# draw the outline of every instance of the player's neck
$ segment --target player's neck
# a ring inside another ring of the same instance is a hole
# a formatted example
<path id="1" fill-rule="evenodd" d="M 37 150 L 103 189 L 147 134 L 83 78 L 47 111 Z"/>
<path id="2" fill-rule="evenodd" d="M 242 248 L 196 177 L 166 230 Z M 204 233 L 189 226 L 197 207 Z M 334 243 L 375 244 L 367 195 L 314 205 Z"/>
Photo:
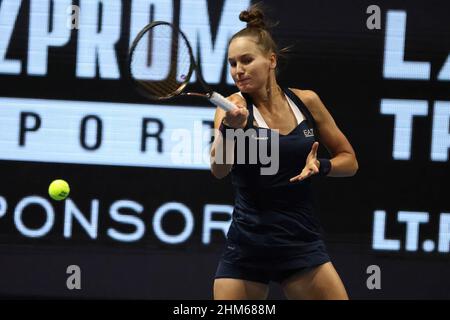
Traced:
<path id="1" fill-rule="evenodd" d="M 270 81 L 268 86 L 256 92 L 252 96 L 254 104 L 260 109 L 265 109 L 270 112 L 272 112 L 278 103 L 277 102 L 283 99 L 283 93 L 281 89 L 278 85 L 276 81 Z"/>

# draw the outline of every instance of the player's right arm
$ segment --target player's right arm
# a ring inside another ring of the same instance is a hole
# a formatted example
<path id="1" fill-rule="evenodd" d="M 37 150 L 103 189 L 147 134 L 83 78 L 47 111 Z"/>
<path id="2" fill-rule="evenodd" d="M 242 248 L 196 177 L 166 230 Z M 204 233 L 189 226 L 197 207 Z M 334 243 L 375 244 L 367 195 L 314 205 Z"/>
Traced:
<path id="1" fill-rule="evenodd" d="M 222 120 L 228 126 L 234 128 L 244 128 L 247 122 L 248 114 L 245 99 L 239 94 L 236 93 L 226 98 L 237 106 L 236 110 L 226 112 L 221 108 L 217 107 L 214 119 L 214 128 L 215 135 L 210 154 L 211 170 L 212 174 L 217 178 L 220 179 L 228 175 L 232 168 L 234 161 L 234 139 L 229 139 L 224 144 L 224 138 L 219 130 Z"/>

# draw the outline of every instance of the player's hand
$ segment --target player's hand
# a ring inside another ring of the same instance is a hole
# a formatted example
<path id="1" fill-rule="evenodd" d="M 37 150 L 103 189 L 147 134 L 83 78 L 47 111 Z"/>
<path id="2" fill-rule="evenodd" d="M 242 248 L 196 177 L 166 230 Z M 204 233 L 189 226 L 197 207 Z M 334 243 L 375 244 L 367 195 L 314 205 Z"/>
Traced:
<path id="1" fill-rule="evenodd" d="M 228 99 L 235 104 L 237 108 L 234 109 L 225 113 L 224 122 L 224 124 L 230 127 L 232 127 L 236 129 L 240 128 L 244 128 L 246 126 L 249 113 L 247 107 L 243 103 L 242 98 L 234 97 L 236 96 L 232 96 L 228 98 Z"/>
<path id="2" fill-rule="evenodd" d="M 314 142 L 314 143 L 310 152 L 307 158 L 305 166 L 299 175 L 296 176 L 290 179 L 290 182 L 296 182 L 301 181 L 311 176 L 315 175 L 319 173 L 319 167 L 320 165 L 318 160 L 317 159 L 317 152 L 319 144 L 319 142 Z"/>

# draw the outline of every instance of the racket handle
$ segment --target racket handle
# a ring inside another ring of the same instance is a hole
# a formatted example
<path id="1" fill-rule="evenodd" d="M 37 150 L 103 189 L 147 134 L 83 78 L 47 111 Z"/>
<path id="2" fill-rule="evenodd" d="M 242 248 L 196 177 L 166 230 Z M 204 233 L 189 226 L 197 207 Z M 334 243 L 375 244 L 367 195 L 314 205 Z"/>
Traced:
<path id="1" fill-rule="evenodd" d="M 226 111 L 230 111 L 236 108 L 237 108 L 232 102 L 228 100 L 220 94 L 216 92 L 213 91 L 209 96 L 209 101 L 225 110 Z"/>

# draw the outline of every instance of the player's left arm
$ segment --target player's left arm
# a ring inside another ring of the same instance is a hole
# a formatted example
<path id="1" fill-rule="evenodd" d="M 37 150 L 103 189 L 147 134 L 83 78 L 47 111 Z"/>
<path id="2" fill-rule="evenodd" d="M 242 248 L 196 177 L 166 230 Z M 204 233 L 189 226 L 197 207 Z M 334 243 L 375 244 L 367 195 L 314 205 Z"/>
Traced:
<path id="1" fill-rule="evenodd" d="M 315 121 L 318 132 L 319 140 L 325 147 L 328 151 L 332 159 L 330 159 L 332 166 L 331 170 L 327 176 L 334 177 L 343 177 L 355 175 L 358 169 L 358 164 L 355 153 L 353 148 L 348 140 L 338 127 L 333 118 L 319 97 L 314 91 L 307 90 L 291 89 L 303 102 L 311 113 Z"/>

